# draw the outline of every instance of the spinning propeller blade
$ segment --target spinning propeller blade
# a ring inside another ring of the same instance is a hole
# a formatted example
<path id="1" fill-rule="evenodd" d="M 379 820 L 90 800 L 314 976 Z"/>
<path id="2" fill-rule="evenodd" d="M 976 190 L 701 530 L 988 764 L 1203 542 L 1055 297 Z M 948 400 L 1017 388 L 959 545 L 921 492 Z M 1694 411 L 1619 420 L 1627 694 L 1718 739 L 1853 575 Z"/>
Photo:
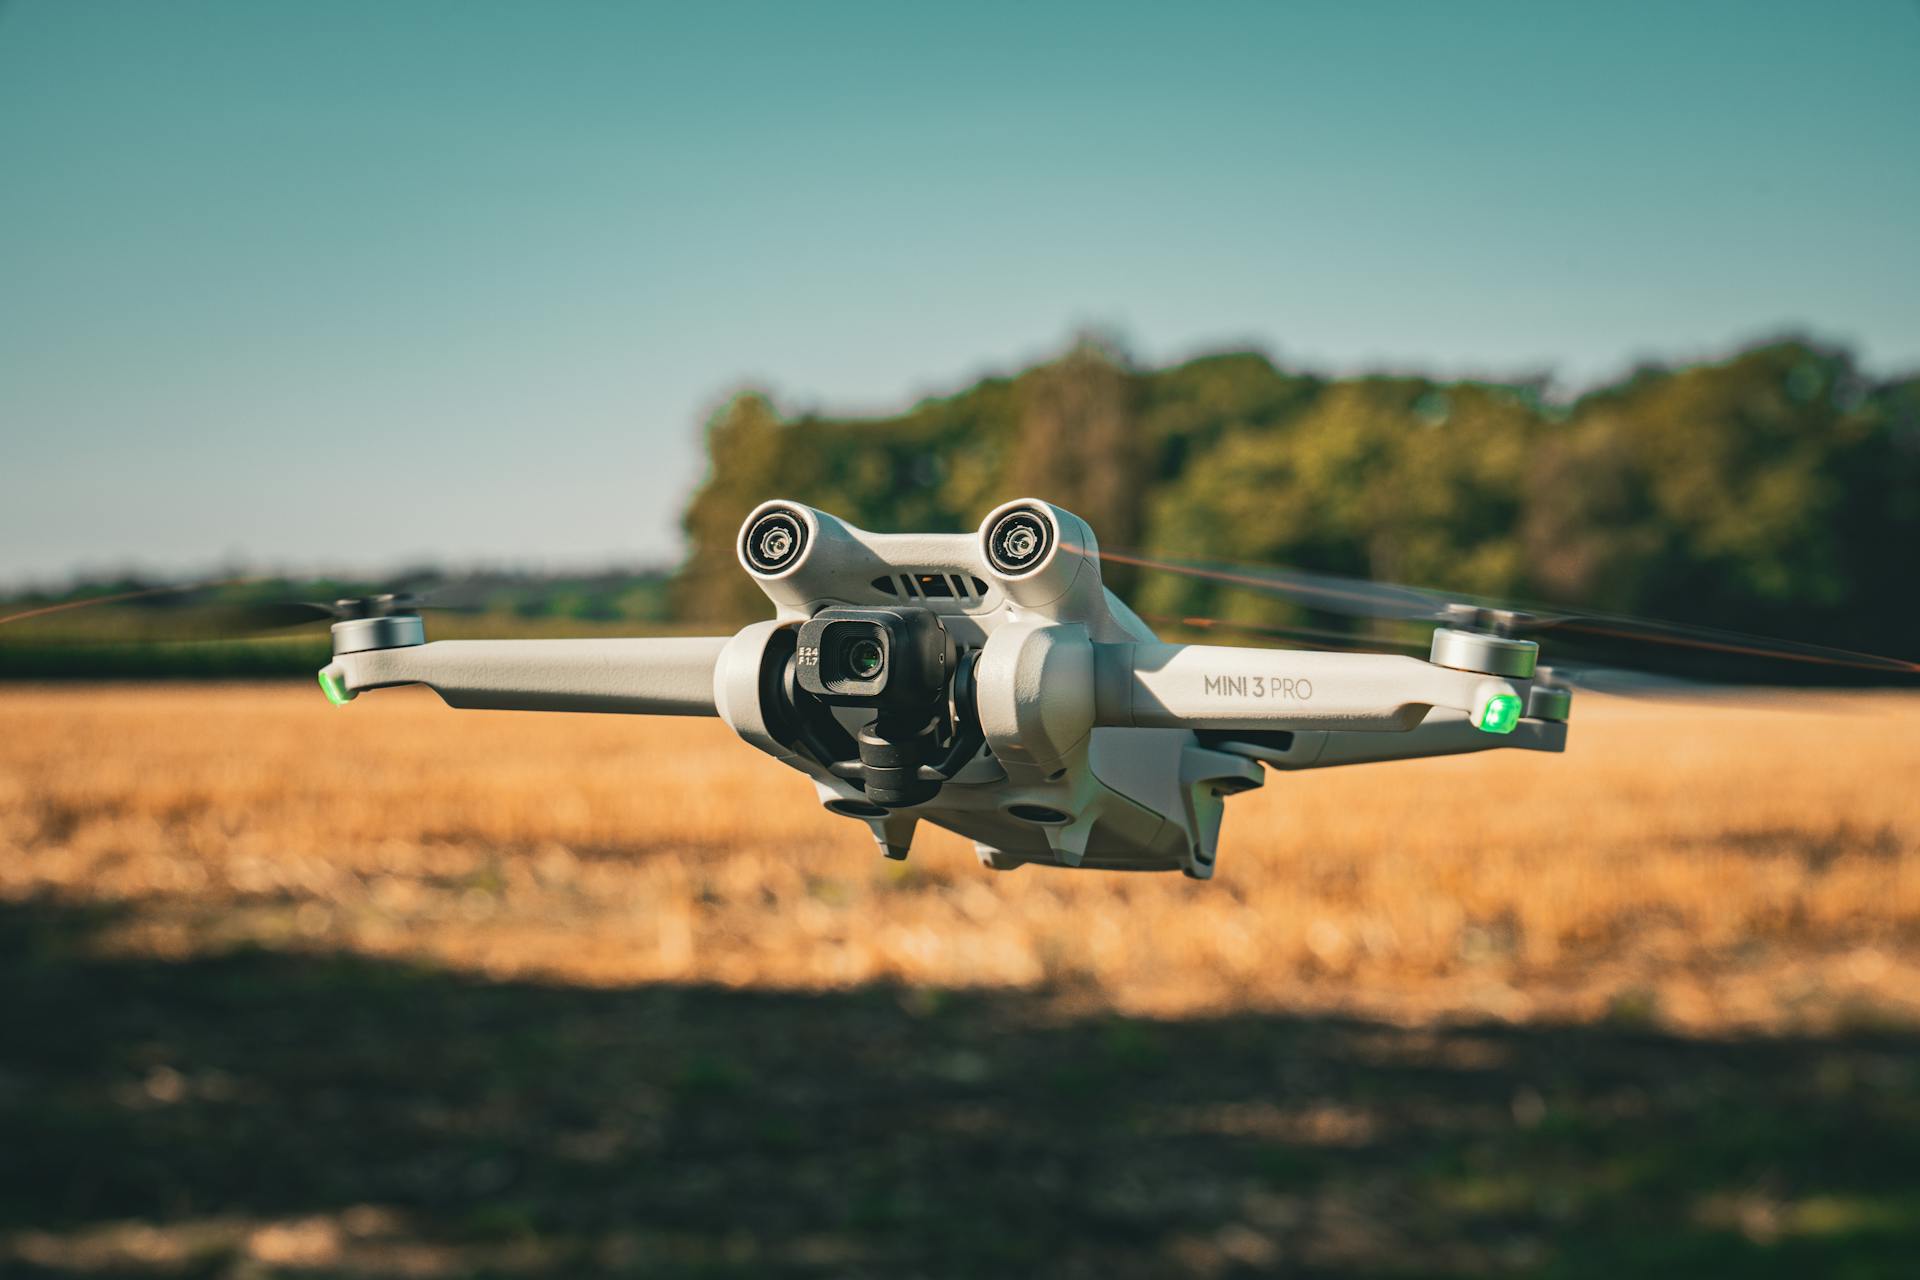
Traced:
<path id="1" fill-rule="evenodd" d="M 1383 648 L 1423 652 L 1429 647 L 1424 643 L 1381 638 L 1357 637 L 1350 633 L 1323 628 L 1277 624 L 1258 624 L 1191 615 L 1181 616 L 1144 613 L 1138 615 L 1144 621 L 1157 626 L 1186 628 L 1192 630 L 1269 637 L 1282 640 L 1299 641 L 1314 648 L 1347 650 L 1357 652 L 1376 651 Z"/>
<path id="2" fill-rule="evenodd" d="M 1286 599 L 1311 610 L 1334 615 L 1490 631 L 1510 637 L 1540 640 L 1551 648 L 1542 657 L 1560 672 L 1564 659 L 1627 670 L 1677 674 L 1726 683 L 1758 683 L 1816 672 L 1892 678 L 1920 676 L 1920 662 L 1699 626 L 1579 610 L 1517 606 L 1470 596 L 1451 596 L 1423 589 L 1288 569 L 1190 561 L 1102 549 L 1101 558 L 1151 571 L 1166 572 Z M 1154 620 L 1203 628 L 1216 626 L 1311 640 L 1328 637 L 1356 647 L 1415 647 L 1390 640 L 1377 642 L 1319 628 L 1279 626 L 1253 627 L 1203 617 Z"/>
<path id="3" fill-rule="evenodd" d="M 61 643 L 84 642 L 114 643 L 134 639 L 220 640 L 235 639 L 318 623 L 387 614 L 417 612 L 423 609 L 470 611 L 470 604 L 407 591 L 338 598 L 328 601 L 292 599 L 209 601 L 204 597 L 222 589 L 260 584 L 263 579 L 227 579 L 142 589 L 36 607 L 0 617 L 0 626 L 105 606 L 129 605 L 132 620 L 124 629 L 106 633 L 61 635 Z"/>

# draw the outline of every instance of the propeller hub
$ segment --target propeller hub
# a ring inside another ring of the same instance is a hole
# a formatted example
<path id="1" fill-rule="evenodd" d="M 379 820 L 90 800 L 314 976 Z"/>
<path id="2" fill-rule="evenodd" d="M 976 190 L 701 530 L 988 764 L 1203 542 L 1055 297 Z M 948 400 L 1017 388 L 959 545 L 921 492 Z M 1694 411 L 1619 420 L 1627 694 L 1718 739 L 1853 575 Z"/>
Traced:
<path id="1" fill-rule="evenodd" d="M 423 622 L 419 615 L 410 613 L 397 613 L 375 616 L 351 617 L 334 624 L 332 628 L 333 653 L 337 656 L 350 653 L 421 645 L 426 642 Z"/>
<path id="2" fill-rule="evenodd" d="M 364 619 L 415 614 L 424 602 L 412 593 L 401 592 L 335 599 L 329 608 L 341 620 Z"/>
<path id="3" fill-rule="evenodd" d="M 1466 631 L 1482 632 L 1501 637 L 1512 637 L 1536 620 L 1534 615 L 1521 611 L 1463 603 L 1448 603 L 1443 610 L 1441 619 L 1447 626 Z"/>
<path id="4" fill-rule="evenodd" d="M 1430 661 L 1439 666 L 1514 679 L 1527 679 L 1533 675 L 1540 646 L 1533 641 L 1514 639 L 1482 631 L 1443 627 L 1433 633 Z"/>

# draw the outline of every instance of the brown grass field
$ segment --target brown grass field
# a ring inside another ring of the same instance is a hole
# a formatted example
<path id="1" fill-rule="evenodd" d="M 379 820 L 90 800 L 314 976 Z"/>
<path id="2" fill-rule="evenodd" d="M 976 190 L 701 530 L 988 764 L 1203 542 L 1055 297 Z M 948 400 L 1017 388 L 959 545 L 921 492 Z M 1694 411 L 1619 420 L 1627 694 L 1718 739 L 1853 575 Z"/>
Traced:
<path id="1" fill-rule="evenodd" d="M 1787 693 L 1744 702 L 1579 701 L 1565 757 L 1513 753 L 1287 775 L 1232 803 L 1214 882 L 1029 868 L 996 876 L 958 838 L 924 830 L 907 864 L 879 859 L 860 824 L 822 813 L 804 782 L 706 722 L 451 712 L 426 693 L 394 691 L 335 710 L 307 685 L 0 686 L 0 1270 L 22 1274 L 363 1275 L 544 1274 L 1910 1274 L 1920 1222 L 1920 697 Z"/>

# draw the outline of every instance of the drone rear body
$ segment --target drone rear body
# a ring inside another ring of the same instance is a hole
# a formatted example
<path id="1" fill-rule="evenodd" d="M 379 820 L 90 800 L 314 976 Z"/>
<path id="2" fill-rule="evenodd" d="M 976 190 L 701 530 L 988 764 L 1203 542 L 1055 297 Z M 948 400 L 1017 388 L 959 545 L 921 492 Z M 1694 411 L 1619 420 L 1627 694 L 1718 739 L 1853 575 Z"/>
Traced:
<path id="1" fill-rule="evenodd" d="M 427 683 L 454 707 L 719 715 L 748 743 L 808 776 L 827 810 L 866 823 L 884 853 L 903 858 L 923 819 L 971 839 L 983 863 L 1000 870 L 1031 863 L 1113 870 L 1176 870 L 1201 880 L 1212 876 L 1225 798 L 1262 785 L 1265 772 L 1513 747 L 1557 752 L 1564 746 L 1567 693 L 1534 670 L 1535 645 L 1474 631 L 1436 631 L 1433 662 L 1391 655 L 1166 644 L 1103 584 L 1095 533 L 1070 511 L 1027 498 L 997 507 L 973 534 L 882 534 L 857 529 L 827 513 L 785 500 L 762 503 L 741 526 L 739 561 L 772 602 L 776 616 L 727 638 L 425 642 L 418 618 L 359 618 L 335 624 L 335 657 L 319 678 L 336 702 L 384 685 Z"/>

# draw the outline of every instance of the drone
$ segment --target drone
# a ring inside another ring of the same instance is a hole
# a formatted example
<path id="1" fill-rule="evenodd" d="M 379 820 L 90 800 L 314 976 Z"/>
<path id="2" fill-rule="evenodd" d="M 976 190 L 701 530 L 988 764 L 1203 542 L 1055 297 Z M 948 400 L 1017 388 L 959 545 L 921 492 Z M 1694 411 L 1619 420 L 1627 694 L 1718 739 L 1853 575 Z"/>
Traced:
<path id="1" fill-rule="evenodd" d="M 982 864 L 1000 872 L 1027 864 L 1105 870 L 1178 871 L 1200 881 L 1213 877 L 1226 799 L 1264 785 L 1265 773 L 1510 749 L 1563 752 L 1572 690 L 1538 662 L 1539 643 L 1518 634 L 1523 617 L 1448 605 L 1425 655 L 1166 643 L 1104 583 L 1098 539 L 1086 521 L 1050 502 L 1027 498 L 997 506 L 973 533 L 874 533 L 796 501 L 769 500 L 750 512 L 738 533 L 738 561 L 776 610 L 731 636 L 428 641 L 417 598 L 396 594 L 331 605 L 333 658 L 317 675 L 329 700 L 342 705 L 371 690 L 424 684 L 454 708 L 720 717 L 748 744 L 806 776 L 825 810 L 866 825 L 884 856 L 903 860 L 923 820 L 971 839 Z"/>

